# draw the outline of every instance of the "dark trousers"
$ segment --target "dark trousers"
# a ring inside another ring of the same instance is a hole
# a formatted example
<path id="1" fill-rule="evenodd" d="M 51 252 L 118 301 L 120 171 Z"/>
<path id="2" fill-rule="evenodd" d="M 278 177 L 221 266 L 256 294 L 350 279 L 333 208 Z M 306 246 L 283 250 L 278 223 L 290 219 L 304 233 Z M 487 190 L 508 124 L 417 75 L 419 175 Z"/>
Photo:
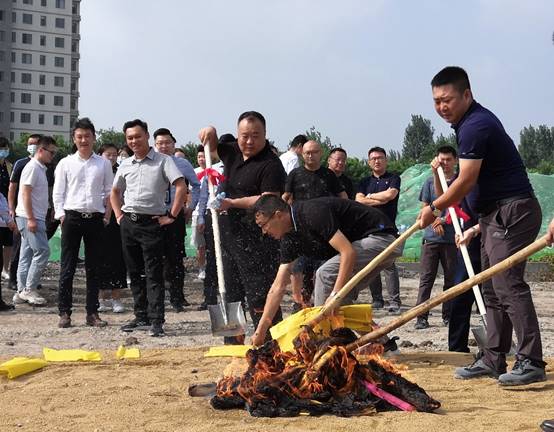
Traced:
<path id="1" fill-rule="evenodd" d="M 146 217 L 134 223 L 126 213 L 120 222 L 123 254 L 131 282 L 131 289 L 134 300 L 134 313 L 137 319 L 144 320 L 148 319 L 153 322 L 164 323 L 164 302 L 163 269 L 164 238 L 162 228 L 154 218 Z"/>
<path id="2" fill-rule="evenodd" d="M 98 295 L 101 282 L 103 243 L 103 234 L 104 228 L 101 213 L 96 214 L 91 218 L 82 218 L 78 212 L 66 211 L 61 230 L 61 251 L 58 308 L 60 314 L 64 313 L 71 314 L 73 295 L 73 281 L 76 268 L 81 240 L 84 240 L 85 252 L 86 296 L 86 310 L 87 314 L 97 313 L 98 306 Z"/>
<path id="3" fill-rule="evenodd" d="M 10 260 L 9 282 L 10 286 L 17 287 L 17 272 L 19 261 L 21 238 L 19 231 L 13 231 L 13 242 L 11 255 Z M 60 223 L 59 221 L 53 218 L 53 209 L 48 209 L 46 217 L 46 230 L 47 238 L 51 239 L 55 233 Z"/>
<path id="4" fill-rule="evenodd" d="M 492 281 L 483 284 L 484 301 L 487 309 L 487 346 L 484 350 L 484 361 L 499 373 L 506 369 L 506 356 L 511 346 L 512 329 L 514 330 L 518 341 L 516 357 L 527 358 L 538 364 L 544 365 L 542 353 L 542 346 L 539 325 L 529 286 L 524 280 L 525 261 L 493 277 Z M 489 268 L 520 250 L 534 241 L 539 231 L 542 218 L 540 205 L 534 197 L 515 201 L 504 205 L 485 216 L 479 219 L 482 236 L 482 245 L 481 256 L 483 269 Z"/>
<path id="5" fill-rule="evenodd" d="M 219 217 L 220 225 L 227 302 L 247 301 L 249 312 L 255 328 L 262 315 L 267 295 L 276 275 L 279 264 L 279 243 L 268 236 L 264 236 L 251 219 L 246 220 L 230 215 L 223 215 Z M 274 325 L 283 319 L 280 308 L 272 321 Z"/>
<path id="6" fill-rule="evenodd" d="M 217 304 L 217 298 L 218 284 L 214 242 L 211 212 L 208 212 L 205 216 L 205 225 L 204 232 L 206 252 L 206 261 L 204 285 L 203 293 L 206 304 Z"/>
<path id="7" fill-rule="evenodd" d="M 126 268 L 123 256 L 121 238 L 120 227 L 116 220 L 115 216 L 113 213 L 109 223 L 104 229 L 103 264 L 103 268 L 101 278 L 101 289 L 106 290 L 119 289 L 127 287 L 126 278 Z"/>
<path id="8" fill-rule="evenodd" d="M 182 306 L 185 301 L 183 290 L 184 286 L 184 274 L 185 274 L 183 262 L 184 253 L 185 225 L 184 213 L 182 210 L 178 215 L 174 222 L 163 227 L 164 245 L 164 278 L 168 285 L 170 296 L 170 304 L 175 305 Z"/>
<path id="9" fill-rule="evenodd" d="M 457 249 L 455 244 L 450 244 L 424 241 L 421 249 L 420 264 L 420 281 L 417 302 L 417 304 L 421 304 L 430 298 L 431 293 L 437 274 L 439 261 L 443 269 L 444 279 L 443 292 L 454 285 L 454 274 L 456 266 Z M 450 302 L 446 302 L 442 304 L 442 318 L 446 320 L 450 319 Z M 428 317 L 428 312 L 418 316 L 427 319 Z"/>
<path id="10" fill-rule="evenodd" d="M 468 341 L 470 328 L 470 321 L 473 305 L 475 301 L 473 290 L 468 290 L 451 300 L 450 309 L 450 317 L 448 333 L 448 341 L 449 351 L 460 352 L 470 352 L 468 345 Z M 458 251 L 456 267 L 454 278 L 454 284 L 456 285 L 468 279 L 468 274 L 461 253 Z M 481 262 L 479 250 L 473 252 L 471 248 L 468 248 L 471 263 L 475 274 L 481 272 Z M 480 238 L 472 240 L 480 242 Z"/>

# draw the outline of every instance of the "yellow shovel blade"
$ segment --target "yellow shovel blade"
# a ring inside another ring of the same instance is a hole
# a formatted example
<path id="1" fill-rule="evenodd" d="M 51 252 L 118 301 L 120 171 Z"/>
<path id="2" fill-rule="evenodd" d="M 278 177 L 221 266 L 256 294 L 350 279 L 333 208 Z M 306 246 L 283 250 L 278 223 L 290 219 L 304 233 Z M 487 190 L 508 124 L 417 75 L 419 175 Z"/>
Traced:
<path id="1" fill-rule="evenodd" d="M 51 362 L 62 362 L 85 361 L 100 361 L 102 360 L 101 356 L 99 352 L 88 351 L 82 350 L 57 350 L 44 347 L 43 350 L 43 354 L 46 361 Z"/>
<path id="2" fill-rule="evenodd" d="M 0 374 L 6 374 L 9 379 L 13 379 L 25 374 L 29 373 L 42 368 L 46 366 L 47 362 L 44 360 L 36 358 L 16 357 L 1 364 L 0 365 Z"/>

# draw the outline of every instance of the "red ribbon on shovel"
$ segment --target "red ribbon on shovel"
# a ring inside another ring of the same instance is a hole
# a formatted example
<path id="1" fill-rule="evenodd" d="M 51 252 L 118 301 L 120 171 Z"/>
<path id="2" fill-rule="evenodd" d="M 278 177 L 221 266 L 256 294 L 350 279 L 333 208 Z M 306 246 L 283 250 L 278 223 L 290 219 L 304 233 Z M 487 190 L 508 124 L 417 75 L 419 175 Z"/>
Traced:
<path id="1" fill-rule="evenodd" d="M 458 218 L 462 218 L 464 222 L 467 222 L 470 218 L 470 216 L 466 213 L 464 211 L 459 205 L 454 205 L 452 206 L 455 211 L 456 215 Z M 452 224 L 452 220 L 449 211 L 446 216 L 446 223 L 448 224 Z"/>
<path id="2" fill-rule="evenodd" d="M 204 176 L 208 176 L 209 181 L 215 186 L 219 185 L 219 184 L 225 180 L 225 177 L 218 171 L 212 168 L 207 168 L 197 173 L 197 176 L 200 181 Z"/>

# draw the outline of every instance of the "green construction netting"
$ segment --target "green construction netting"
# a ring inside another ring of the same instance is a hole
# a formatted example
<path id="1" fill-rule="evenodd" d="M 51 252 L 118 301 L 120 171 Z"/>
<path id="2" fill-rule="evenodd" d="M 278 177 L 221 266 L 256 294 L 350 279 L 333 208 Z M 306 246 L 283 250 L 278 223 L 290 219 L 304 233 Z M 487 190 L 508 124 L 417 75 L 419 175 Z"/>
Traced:
<path id="1" fill-rule="evenodd" d="M 417 164 L 405 171 L 401 176 L 402 183 L 398 207 L 398 214 L 396 222 L 398 227 L 404 226 L 409 227 L 415 222 L 418 213 L 421 207 L 419 200 L 419 194 L 424 181 L 431 175 L 431 169 L 428 164 Z M 554 215 L 554 175 L 545 175 L 530 173 L 529 176 L 535 192 L 542 208 L 543 216 L 543 222 L 541 228 L 540 236 L 545 232 L 548 224 Z M 419 260 L 422 234 L 421 230 L 407 240 L 404 250 L 404 257 L 410 260 Z M 548 255 L 554 255 L 554 252 L 550 247 L 532 256 L 536 259 Z"/>

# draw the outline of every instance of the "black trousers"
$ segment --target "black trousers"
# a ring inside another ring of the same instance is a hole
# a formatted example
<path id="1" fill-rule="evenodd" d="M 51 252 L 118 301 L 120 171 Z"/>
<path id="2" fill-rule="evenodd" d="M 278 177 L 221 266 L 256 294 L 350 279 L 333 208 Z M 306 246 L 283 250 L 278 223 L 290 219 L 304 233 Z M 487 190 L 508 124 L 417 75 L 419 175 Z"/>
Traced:
<path id="1" fill-rule="evenodd" d="M 163 227 L 164 245 L 164 280 L 168 283 L 168 287 L 170 295 L 170 304 L 182 306 L 185 300 L 183 291 L 184 285 L 184 276 L 185 272 L 183 263 L 184 251 L 185 247 L 184 240 L 186 232 L 184 213 L 182 210 L 178 215 L 174 222 Z"/>
<path id="2" fill-rule="evenodd" d="M 101 213 L 96 213 L 90 218 L 82 218 L 79 212 L 66 211 L 61 230 L 61 252 L 58 307 L 60 314 L 64 313 L 71 314 L 73 295 L 73 281 L 76 268 L 81 240 L 84 240 L 85 252 L 86 296 L 86 310 L 87 314 L 97 313 L 98 305 L 98 296 L 101 280 L 103 244 L 103 235 L 104 227 Z"/>
<path id="3" fill-rule="evenodd" d="M 448 343 L 449 351 L 458 352 L 470 352 L 468 342 L 470 327 L 470 321 L 473 305 L 475 301 L 473 290 L 469 290 L 451 300 L 450 305 L 450 318 L 448 332 Z M 461 253 L 458 251 L 456 267 L 454 278 L 454 284 L 456 285 L 468 279 L 468 274 Z M 475 274 L 481 272 L 481 266 L 480 251 L 469 246 L 468 251 L 473 269 Z M 471 241 L 480 243 L 480 236 Z"/>
<path id="4" fill-rule="evenodd" d="M 205 216 L 205 226 L 203 234 L 205 238 L 206 260 L 204 286 L 203 295 L 204 293 L 204 301 L 208 304 L 216 304 L 217 300 L 218 284 L 214 242 L 212 220 L 211 212 L 209 210 Z"/>
<path id="5" fill-rule="evenodd" d="M 10 286 L 17 287 L 17 273 L 19 261 L 21 240 L 21 236 L 18 230 L 17 232 L 13 231 L 13 242 L 11 255 L 10 260 L 9 282 Z M 46 230 L 47 238 L 51 239 L 55 233 L 60 223 L 59 221 L 53 218 L 53 209 L 48 209 L 46 217 Z"/>
<path id="6" fill-rule="evenodd" d="M 103 262 L 102 266 L 101 283 L 101 289 L 106 290 L 119 289 L 127 287 L 126 276 L 127 271 L 123 257 L 120 227 L 116 220 L 115 216 L 112 212 L 112 216 L 109 223 L 104 230 Z"/>
<path id="7" fill-rule="evenodd" d="M 454 285 L 454 274 L 456 266 L 457 248 L 455 244 L 451 244 L 432 242 L 424 242 L 421 249 L 420 268 L 420 281 L 417 302 L 417 304 L 421 304 L 430 298 L 431 293 L 437 274 L 439 261 L 443 269 L 444 279 L 443 292 Z M 442 319 L 450 320 L 450 301 L 442 303 Z M 420 314 L 420 317 L 428 319 L 428 313 Z"/>
<path id="8" fill-rule="evenodd" d="M 511 346 L 512 329 L 517 336 L 517 357 L 529 359 L 538 365 L 543 365 L 540 329 L 529 286 L 524 279 L 526 260 L 493 277 L 491 281 L 483 283 L 484 300 L 487 310 L 487 346 L 484 350 L 484 362 L 498 372 L 506 369 L 506 356 Z M 479 219 L 482 236 L 481 258 L 483 269 L 494 265 L 530 244 L 536 237 L 539 231 L 542 219 L 541 208 L 536 198 L 525 198 L 503 205 L 489 214 Z"/>
<path id="9" fill-rule="evenodd" d="M 245 216 L 241 217 L 234 215 L 221 215 L 219 219 L 220 225 L 227 302 L 237 302 L 246 300 L 251 318 L 256 328 L 262 315 L 267 295 L 276 275 L 279 264 L 279 243 L 269 237 L 262 234 L 260 229 L 254 222 L 251 217 Z M 280 308 L 272 321 L 274 325 L 283 319 Z"/>
<path id="10" fill-rule="evenodd" d="M 143 320 L 148 319 L 156 323 L 164 323 L 164 302 L 163 269 L 164 238 L 162 228 L 156 220 L 147 217 L 135 222 L 130 219 L 129 215 L 125 214 L 120 222 L 123 254 L 131 282 L 131 289 L 134 300 L 134 313 L 137 318 Z"/>

